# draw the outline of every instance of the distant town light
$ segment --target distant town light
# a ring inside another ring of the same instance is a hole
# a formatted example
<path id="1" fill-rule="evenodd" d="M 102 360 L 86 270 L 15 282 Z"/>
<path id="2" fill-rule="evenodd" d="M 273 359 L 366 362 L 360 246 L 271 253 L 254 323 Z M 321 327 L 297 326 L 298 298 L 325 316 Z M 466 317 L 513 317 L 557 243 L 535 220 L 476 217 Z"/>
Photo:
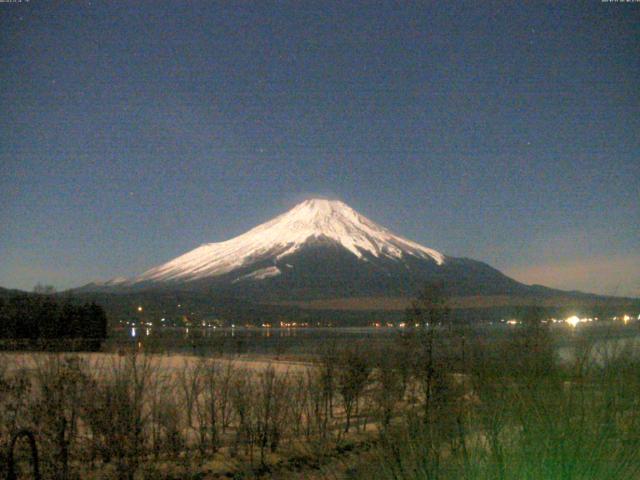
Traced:
<path id="1" fill-rule="evenodd" d="M 136 327 L 132 327 L 131 330 L 131 337 L 136 337 Z"/>
<path id="2" fill-rule="evenodd" d="M 143 311 L 143 307 L 142 306 L 138 306 L 137 309 L 138 312 L 142 312 Z"/>
<path id="3" fill-rule="evenodd" d="M 575 327 L 580 323 L 580 319 L 576 316 L 573 316 L 569 317 L 564 321 L 573 327 Z"/>

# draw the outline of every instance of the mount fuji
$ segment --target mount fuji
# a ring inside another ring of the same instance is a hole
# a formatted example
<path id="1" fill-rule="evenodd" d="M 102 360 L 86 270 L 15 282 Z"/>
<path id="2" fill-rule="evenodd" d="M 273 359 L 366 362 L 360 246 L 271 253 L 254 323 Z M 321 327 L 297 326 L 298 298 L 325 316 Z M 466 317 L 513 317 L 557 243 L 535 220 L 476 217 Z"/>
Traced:
<path id="1" fill-rule="evenodd" d="M 427 283 L 438 282 L 451 298 L 454 315 L 461 320 L 500 319 L 526 306 L 543 306 L 556 314 L 567 309 L 571 312 L 585 311 L 599 305 L 640 307 L 638 299 L 628 299 L 557 290 L 538 285 L 524 285 L 483 262 L 450 256 L 395 234 L 362 215 L 341 201 L 322 199 L 308 199 L 286 212 L 236 237 L 222 242 L 204 244 L 178 257 L 130 278 L 119 277 L 105 282 L 88 284 L 69 293 L 84 301 L 95 301 L 104 306 L 111 319 L 137 319 L 141 306 L 148 318 L 216 318 L 231 322 L 276 322 L 285 318 L 324 324 L 366 324 L 383 319 L 400 320 L 411 300 Z"/>
<path id="2" fill-rule="evenodd" d="M 397 235 L 362 215 L 341 201 L 322 199 L 308 199 L 283 214 L 236 237 L 222 242 L 204 244 L 176 258 L 132 278 L 118 278 L 100 284 L 96 283 L 83 287 L 83 291 L 136 292 L 150 290 L 203 291 L 262 302 L 294 301 L 345 298 L 392 297 L 411 297 L 427 282 L 441 282 L 452 296 L 538 294 L 551 289 L 521 284 L 484 263 L 470 259 L 452 257 Z"/>
<path id="3" fill-rule="evenodd" d="M 150 282 L 185 282 L 220 276 L 231 272 L 267 262 L 272 263 L 268 267 L 256 269 L 247 274 L 237 277 L 234 281 L 251 280 L 256 281 L 282 274 L 281 267 L 294 268 L 284 260 L 310 247 L 329 246 L 347 251 L 357 259 L 366 262 L 371 258 L 401 261 L 409 256 L 442 265 L 446 259 L 441 253 L 395 235 L 360 214 L 342 202 L 319 199 L 311 199 L 299 204 L 288 212 L 252 229 L 244 234 L 225 242 L 205 244 L 171 261 L 152 269 L 133 279 L 133 283 Z"/>

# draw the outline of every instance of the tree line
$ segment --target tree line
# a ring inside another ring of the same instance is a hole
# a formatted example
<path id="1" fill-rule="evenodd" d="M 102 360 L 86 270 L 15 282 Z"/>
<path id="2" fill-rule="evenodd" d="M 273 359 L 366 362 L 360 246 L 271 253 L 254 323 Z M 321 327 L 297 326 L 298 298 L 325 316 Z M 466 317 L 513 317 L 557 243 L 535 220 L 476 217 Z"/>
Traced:
<path id="1" fill-rule="evenodd" d="M 0 298 L 0 339 L 4 339 L 36 342 L 63 340 L 90 340 L 95 348 L 107 337 L 107 318 L 104 309 L 95 303 L 88 303 L 80 305 L 74 304 L 67 300 L 60 300 L 50 295 L 38 295 L 18 294 L 5 298 Z"/>

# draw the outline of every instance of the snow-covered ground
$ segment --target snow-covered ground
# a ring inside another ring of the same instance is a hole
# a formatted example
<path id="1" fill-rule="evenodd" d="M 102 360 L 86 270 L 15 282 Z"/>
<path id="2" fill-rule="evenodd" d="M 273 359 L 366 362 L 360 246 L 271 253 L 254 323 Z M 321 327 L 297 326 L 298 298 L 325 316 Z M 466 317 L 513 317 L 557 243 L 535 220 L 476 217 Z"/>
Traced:
<path id="1" fill-rule="evenodd" d="M 67 353 L 21 352 L 0 352 L 0 358 L 8 372 L 24 369 L 32 371 L 52 357 L 76 357 L 87 363 L 91 371 L 98 372 L 102 371 L 109 372 L 115 364 L 124 361 L 126 357 L 115 354 L 105 353 Z M 232 364 L 236 369 L 245 369 L 249 371 L 260 372 L 271 366 L 277 373 L 302 373 L 312 365 L 304 362 L 277 360 L 269 357 L 254 356 L 250 357 L 244 356 L 226 356 L 213 359 L 222 365 Z M 203 357 L 180 354 L 139 354 L 139 361 L 143 362 L 146 358 L 152 368 L 161 370 L 165 373 L 177 372 L 187 367 L 192 367 L 207 358 Z"/>

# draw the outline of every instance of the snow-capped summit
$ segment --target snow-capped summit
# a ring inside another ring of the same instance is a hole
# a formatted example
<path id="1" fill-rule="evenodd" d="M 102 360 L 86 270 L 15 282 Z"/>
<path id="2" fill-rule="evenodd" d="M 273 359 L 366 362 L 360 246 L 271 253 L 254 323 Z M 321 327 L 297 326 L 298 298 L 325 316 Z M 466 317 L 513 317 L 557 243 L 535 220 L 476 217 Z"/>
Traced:
<path id="1" fill-rule="evenodd" d="M 439 266 L 444 264 L 446 256 L 436 251 L 396 235 L 360 214 L 341 201 L 315 198 L 303 201 L 287 212 L 236 237 L 222 242 L 205 244 L 160 266 L 153 268 L 133 279 L 130 283 L 176 281 L 187 281 L 220 276 L 241 268 L 245 269 L 269 258 L 275 263 L 299 251 L 305 246 L 324 242 L 343 247 L 358 259 L 365 261 L 369 256 L 396 260 L 411 257 L 433 262 Z M 281 270 L 274 265 L 253 272 L 242 277 L 257 280 L 281 274 Z"/>
<path id="2" fill-rule="evenodd" d="M 176 299 L 176 303 L 191 302 L 192 307 L 211 316 L 213 307 L 217 315 L 255 320 L 263 315 L 299 315 L 286 308 L 305 308 L 304 318 L 315 318 L 309 313 L 313 308 L 327 309 L 332 319 L 337 309 L 373 311 L 398 308 L 398 300 L 413 298 L 427 284 L 435 283 L 443 286 L 450 296 L 469 297 L 473 305 L 477 298 L 497 296 L 501 298 L 533 299 L 548 298 L 553 295 L 585 295 L 522 284 L 485 263 L 471 259 L 448 256 L 396 235 L 360 214 L 341 201 L 314 198 L 304 201 L 285 213 L 230 240 L 206 244 L 129 280 L 120 278 L 104 283 L 93 283 L 77 289 L 80 293 L 95 294 L 108 291 L 107 302 L 120 302 L 113 299 L 120 293 L 137 294 L 144 291 L 144 299 L 168 309 L 166 301 Z M 326 321 L 326 313 L 316 317 Z"/>
<path id="3" fill-rule="evenodd" d="M 132 293 L 136 292 L 188 294 L 200 298 L 203 304 L 216 304 L 212 297 L 218 298 L 223 309 L 230 299 L 265 305 L 285 301 L 352 299 L 357 298 L 366 309 L 369 304 L 367 299 L 382 297 L 411 298 L 427 283 L 443 284 L 451 295 L 463 296 L 502 295 L 547 295 L 547 291 L 521 284 L 488 265 L 471 259 L 448 256 L 397 235 L 360 214 L 341 201 L 314 198 L 306 200 L 271 220 L 227 241 L 204 244 L 185 254 L 126 281 L 120 279 L 100 284 L 90 284 L 80 289 L 86 292 Z"/>

